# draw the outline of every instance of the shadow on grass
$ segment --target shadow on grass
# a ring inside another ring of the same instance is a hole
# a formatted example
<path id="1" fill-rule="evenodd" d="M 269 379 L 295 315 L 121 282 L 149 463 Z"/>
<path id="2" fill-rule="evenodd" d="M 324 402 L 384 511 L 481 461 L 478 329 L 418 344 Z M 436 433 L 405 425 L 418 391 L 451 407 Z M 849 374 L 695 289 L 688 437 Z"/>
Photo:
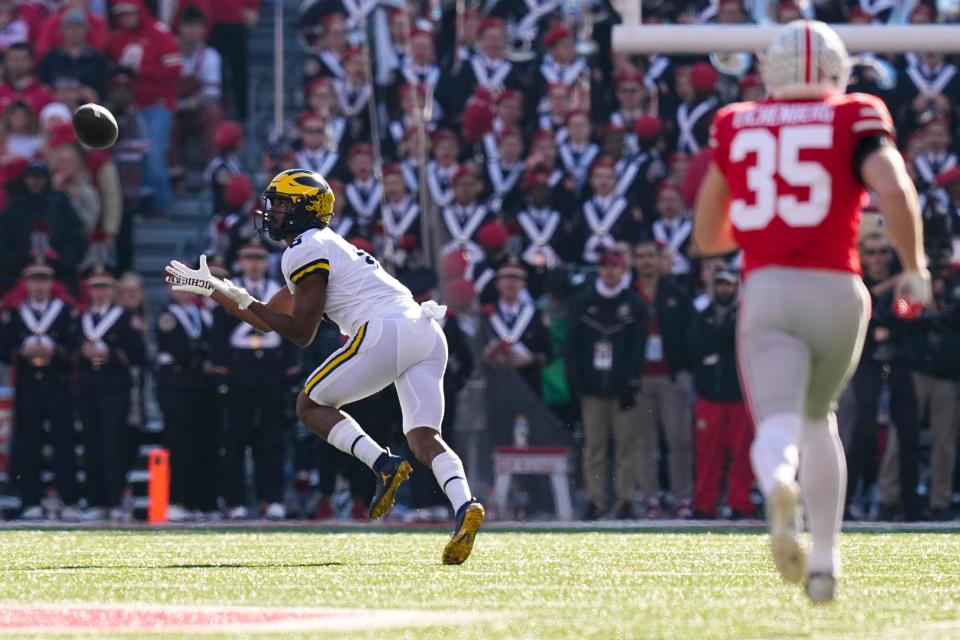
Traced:
<path id="1" fill-rule="evenodd" d="M 268 563 L 192 563 L 188 564 L 136 565 L 95 564 L 34 567 L 20 567 L 0 568 L 0 573 L 13 572 L 48 571 L 78 571 L 100 569 L 276 569 L 299 568 L 316 568 L 340 566 L 345 564 L 341 562 L 323 562 L 319 563 L 286 563 L 280 564 Z"/>

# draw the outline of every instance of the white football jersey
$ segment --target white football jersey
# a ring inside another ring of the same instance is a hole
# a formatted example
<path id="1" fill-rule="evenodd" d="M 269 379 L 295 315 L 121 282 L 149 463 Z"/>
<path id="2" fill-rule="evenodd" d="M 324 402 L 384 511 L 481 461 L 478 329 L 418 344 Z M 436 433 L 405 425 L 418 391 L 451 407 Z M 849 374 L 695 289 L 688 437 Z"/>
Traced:
<path id="1" fill-rule="evenodd" d="M 403 315 L 419 308 L 408 289 L 385 271 L 373 257 L 352 245 L 331 229 L 327 228 L 307 230 L 298 236 L 284 252 L 281 262 L 281 269 L 289 290 L 294 294 L 299 280 L 320 269 L 328 272 L 325 313 L 347 335 L 354 335 L 362 324 L 372 319 Z"/>

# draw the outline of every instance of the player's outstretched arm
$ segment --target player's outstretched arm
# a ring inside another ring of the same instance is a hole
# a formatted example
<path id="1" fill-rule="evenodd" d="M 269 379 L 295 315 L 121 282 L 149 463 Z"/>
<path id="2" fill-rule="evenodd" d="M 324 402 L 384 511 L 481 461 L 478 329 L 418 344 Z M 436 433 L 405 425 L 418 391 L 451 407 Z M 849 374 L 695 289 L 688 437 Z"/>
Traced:
<path id="1" fill-rule="evenodd" d="M 919 308 L 930 303 L 932 296 L 930 276 L 925 264 L 921 218 L 916 190 L 908 174 L 901 154 L 890 143 L 882 143 L 865 157 L 859 166 L 862 182 L 876 193 L 880 212 L 888 235 L 904 269 L 897 286 L 897 305 L 902 300 Z M 911 315 L 917 310 L 903 309 L 900 313 Z"/>
<path id="2" fill-rule="evenodd" d="M 284 310 L 280 305 L 264 304 L 254 301 L 246 309 L 251 312 L 272 331 L 275 331 L 285 338 L 302 347 L 308 346 L 312 343 L 324 312 L 328 276 L 326 271 L 319 271 L 308 277 L 301 279 L 297 285 L 297 292 L 295 296 L 288 293 L 288 308 Z"/>
<path id="3" fill-rule="evenodd" d="M 174 291 L 181 291 L 209 297 L 233 315 L 264 332 L 269 332 L 273 330 L 258 317 L 246 309 L 254 299 L 243 289 L 234 285 L 229 280 L 222 281 L 212 275 L 207 264 L 205 255 L 200 255 L 198 269 L 193 269 L 177 260 L 172 260 L 165 269 L 167 275 L 165 279 Z M 282 313 L 289 313 L 292 306 L 289 291 L 283 289 L 273 296 L 268 305 Z"/>
<path id="4" fill-rule="evenodd" d="M 232 315 L 264 332 L 273 332 L 272 328 L 253 312 L 249 307 L 241 309 L 234 300 L 218 290 L 213 291 L 211 298 Z M 285 286 L 277 291 L 265 305 L 279 313 L 288 314 L 292 312 L 292 295 Z M 254 300 L 251 304 L 259 301 Z"/>
<path id="5" fill-rule="evenodd" d="M 733 237 L 731 224 L 729 218 L 730 192 L 728 182 L 717 166 L 711 162 L 706 176 L 699 190 L 695 206 L 694 223 L 694 242 L 701 256 L 705 257 L 728 254 L 740 249 Z"/>

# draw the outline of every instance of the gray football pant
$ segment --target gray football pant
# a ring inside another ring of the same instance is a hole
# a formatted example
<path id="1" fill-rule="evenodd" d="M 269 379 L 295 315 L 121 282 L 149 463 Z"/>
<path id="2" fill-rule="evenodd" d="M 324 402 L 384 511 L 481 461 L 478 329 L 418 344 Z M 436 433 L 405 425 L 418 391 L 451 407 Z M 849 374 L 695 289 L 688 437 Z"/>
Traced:
<path id="1" fill-rule="evenodd" d="M 738 354 L 744 393 L 756 424 L 760 427 L 766 418 L 781 413 L 798 414 L 807 422 L 822 421 L 836 408 L 837 398 L 849 380 L 860 358 L 870 313 L 870 296 L 860 277 L 854 274 L 822 270 L 768 267 L 749 273 L 742 294 L 738 332 Z"/>

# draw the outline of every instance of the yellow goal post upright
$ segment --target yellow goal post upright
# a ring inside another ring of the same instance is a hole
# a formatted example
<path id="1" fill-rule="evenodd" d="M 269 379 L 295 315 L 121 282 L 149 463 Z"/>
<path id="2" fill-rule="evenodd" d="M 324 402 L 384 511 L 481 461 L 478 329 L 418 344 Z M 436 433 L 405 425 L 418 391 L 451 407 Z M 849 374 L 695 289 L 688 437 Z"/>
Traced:
<path id="1" fill-rule="evenodd" d="M 780 25 L 730 25 L 708 24 L 686 25 L 642 24 L 641 0 L 613 0 L 613 4 L 622 17 L 622 24 L 614 26 L 612 34 L 612 48 L 618 52 L 636 54 L 703 54 L 737 52 L 755 53 L 764 50 Z M 960 25 L 947 24 L 899 25 L 863 25 L 831 24 L 851 53 L 863 52 L 886 53 L 925 52 L 960 53 Z"/>

